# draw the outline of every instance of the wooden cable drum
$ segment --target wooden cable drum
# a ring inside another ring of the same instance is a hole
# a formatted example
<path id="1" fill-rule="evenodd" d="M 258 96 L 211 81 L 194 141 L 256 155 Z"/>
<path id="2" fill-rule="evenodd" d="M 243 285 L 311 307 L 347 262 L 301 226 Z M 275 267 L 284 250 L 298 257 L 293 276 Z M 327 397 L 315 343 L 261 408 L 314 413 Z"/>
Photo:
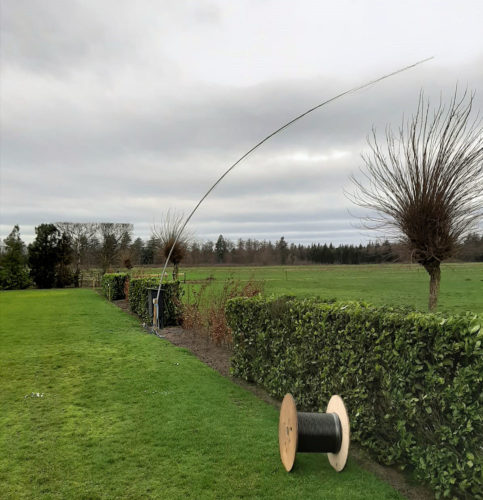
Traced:
<path id="1" fill-rule="evenodd" d="M 327 407 L 326 413 L 313 413 L 297 412 L 295 401 L 291 394 L 286 394 L 283 400 L 280 412 L 279 425 L 279 445 L 281 460 L 285 468 L 288 472 L 292 470 L 295 461 L 296 453 L 327 453 L 330 465 L 337 471 L 343 470 L 347 461 L 350 439 L 350 427 L 348 415 L 345 406 L 341 397 L 337 395 L 332 396 Z"/>

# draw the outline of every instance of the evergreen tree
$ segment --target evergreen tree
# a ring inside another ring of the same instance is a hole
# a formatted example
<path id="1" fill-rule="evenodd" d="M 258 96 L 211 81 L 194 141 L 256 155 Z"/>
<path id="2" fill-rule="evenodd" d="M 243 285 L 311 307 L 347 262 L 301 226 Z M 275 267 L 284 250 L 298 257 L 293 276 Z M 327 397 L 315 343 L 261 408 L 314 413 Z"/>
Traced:
<path id="1" fill-rule="evenodd" d="M 54 224 L 42 224 L 35 228 L 36 238 L 28 247 L 28 261 L 30 269 L 30 274 L 38 288 L 51 288 L 55 285 L 60 286 L 65 286 L 65 270 L 70 261 L 70 253 L 68 249 L 69 240 L 66 235 L 63 236 Z"/>
<path id="2" fill-rule="evenodd" d="M 132 263 L 135 265 L 140 265 L 142 262 L 141 257 L 142 259 L 142 253 L 144 248 L 144 244 L 143 240 L 139 237 L 134 240 L 135 241 L 131 244 L 130 249 L 132 259 Z"/>
<path id="3" fill-rule="evenodd" d="M 151 236 L 144 248 L 142 249 L 141 256 L 141 264 L 146 265 L 153 264 L 155 256 L 159 248 L 159 241 L 155 236 Z"/>
<path id="4" fill-rule="evenodd" d="M 220 234 L 218 239 L 215 245 L 215 252 L 217 259 L 218 263 L 220 263 L 224 262 L 224 258 L 227 251 L 227 244 L 222 235 Z"/>
<path id="5" fill-rule="evenodd" d="M 5 248 L 0 256 L 0 289 L 23 289 L 28 287 L 31 283 L 26 265 L 27 261 L 25 244 L 20 237 L 19 225 L 15 225 L 8 237 L 4 239 Z"/>
<path id="6" fill-rule="evenodd" d="M 71 243 L 71 239 L 66 233 L 62 233 L 57 244 L 57 250 L 58 256 L 55 275 L 56 279 L 55 286 L 59 288 L 63 288 L 74 283 L 74 276 L 70 267 L 72 261 L 73 253 Z"/>
<path id="7" fill-rule="evenodd" d="M 276 248 L 279 254 L 280 260 L 281 265 L 285 265 L 287 260 L 288 254 L 289 253 L 288 246 L 284 238 L 284 236 L 283 235 L 276 245 Z"/>

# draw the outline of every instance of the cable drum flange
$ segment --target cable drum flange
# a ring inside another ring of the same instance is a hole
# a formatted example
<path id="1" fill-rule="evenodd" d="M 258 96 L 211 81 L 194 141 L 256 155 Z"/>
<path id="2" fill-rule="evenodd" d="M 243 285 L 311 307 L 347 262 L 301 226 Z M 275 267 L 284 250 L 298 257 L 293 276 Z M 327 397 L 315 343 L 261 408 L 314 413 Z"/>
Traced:
<path id="1" fill-rule="evenodd" d="M 297 412 L 295 401 L 291 394 L 286 394 L 281 406 L 279 422 L 279 448 L 282 463 L 287 471 L 292 470 L 297 453 L 327 453 L 330 465 L 337 471 L 343 470 L 347 461 L 350 439 L 350 427 L 348 415 L 345 406 L 341 397 L 336 395 L 332 396 L 329 402 L 326 413 L 317 413 Z"/>

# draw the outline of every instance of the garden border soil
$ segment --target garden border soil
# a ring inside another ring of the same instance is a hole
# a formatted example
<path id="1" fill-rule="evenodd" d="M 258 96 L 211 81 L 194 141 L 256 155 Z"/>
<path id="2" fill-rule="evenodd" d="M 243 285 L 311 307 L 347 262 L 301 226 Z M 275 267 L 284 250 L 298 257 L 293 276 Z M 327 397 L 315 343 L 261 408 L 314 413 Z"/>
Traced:
<path id="1" fill-rule="evenodd" d="M 178 347 L 186 348 L 200 360 L 224 376 L 229 378 L 235 383 L 251 392 L 264 401 L 280 409 L 281 402 L 273 398 L 261 388 L 230 375 L 230 365 L 231 351 L 229 347 L 217 345 L 207 337 L 196 332 L 178 327 L 168 327 L 155 331 L 151 325 L 142 324 L 149 333 L 155 334 L 159 337 L 167 340 Z M 358 444 L 351 442 L 350 455 L 360 467 L 372 473 L 383 481 L 389 484 L 400 493 L 410 500 L 425 500 L 434 499 L 434 494 L 427 488 L 414 482 L 405 474 L 395 467 L 389 467 L 377 464 Z M 129 310 L 129 305 L 127 300 L 112 301 L 116 306 L 133 315 Z"/>

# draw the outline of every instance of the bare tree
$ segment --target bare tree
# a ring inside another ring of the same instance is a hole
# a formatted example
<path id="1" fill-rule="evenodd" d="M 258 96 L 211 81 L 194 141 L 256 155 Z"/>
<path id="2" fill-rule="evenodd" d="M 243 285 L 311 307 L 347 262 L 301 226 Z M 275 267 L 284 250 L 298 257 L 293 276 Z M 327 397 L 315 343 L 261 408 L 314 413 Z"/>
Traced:
<path id="1" fill-rule="evenodd" d="M 483 197 L 483 129 L 480 117 L 472 118 L 474 94 L 466 91 L 460 96 L 457 88 L 447 107 L 441 101 L 434 110 L 421 91 L 416 114 L 404 121 L 396 134 L 390 127 L 386 127 L 385 148 L 377 143 L 375 129 L 369 139 L 370 153 L 362 157 L 366 166 L 360 169 L 364 177 L 360 180 L 352 177 L 356 192 L 348 196 L 358 205 L 371 210 L 374 215 L 365 218 L 366 228 L 391 230 L 404 243 L 416 261 L 423 266 L 430 276 L 429 310 L 436 310 L 441 274 L 440 263 L 454 255 L 465 237 L 475 226 L 482 215 Z"/>
<path id="2" fill-rule="evenodd" d="M 170 259 L 173 264 L 173 279 L 176 280 L 178 275 L 179 265 L 186 255 L 188 247 L 192 238 L 191 233 L 185 228 L 178 237 L 178 235 L 182 229 L 184 222 L 184 214 L 174 211 L 168 210 L 163 217 L 163 220 L 160 226 L 154 225 L 152 229 L 152 234 L 158 242 L 164 258 L 167 258 L 174 243 L 174 247 Z M 176 242 L 177 235 L 178 238 Z"/>
<path id="3" fill-rule="evenodd" d="M 101 236 L 101 263 L 103 271 L 104 272 L 111 268 L 111 266 L 119 260 L 119 254 L 123 247 L 124 243 L 130 241 L 133 229 L 133 225 L 129 223 L 98 223 L 98 230 Z"/>
<path id="4" fill-rule="evenodd" d="M 71 244 L 75 269 L 74 273 L 75 281 L 75 285 L 79 287 L 79 278 L 81 265 L 85 259 L 88 248 L 92 245 L 93 240 L 98 230 L 98 224 L 89 222 L 82 223 L 66 222 L 58 222 L 54 224 L 59 230 L 61 232 L 69 236 Z"/>

